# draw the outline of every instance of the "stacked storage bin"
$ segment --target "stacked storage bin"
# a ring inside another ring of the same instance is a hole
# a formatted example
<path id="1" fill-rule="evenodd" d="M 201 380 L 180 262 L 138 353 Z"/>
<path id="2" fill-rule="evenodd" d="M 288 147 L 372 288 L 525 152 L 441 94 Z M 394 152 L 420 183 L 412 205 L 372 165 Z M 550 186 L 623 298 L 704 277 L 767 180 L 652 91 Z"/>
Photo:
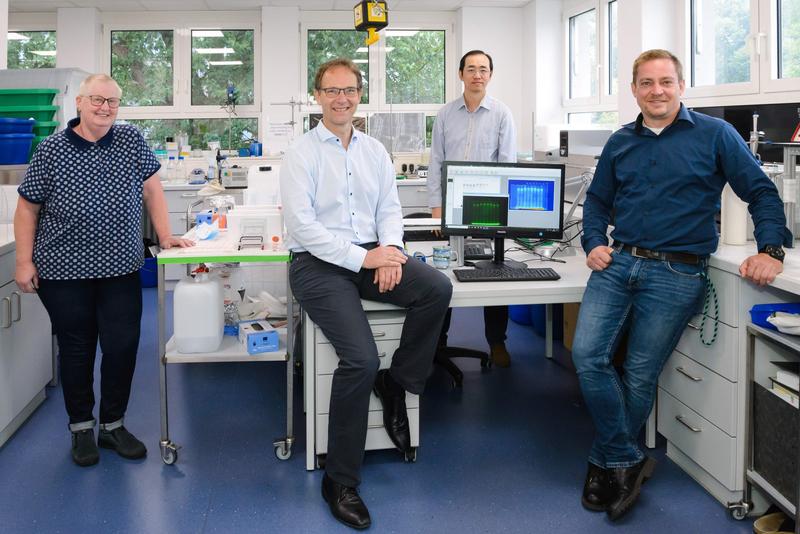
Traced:
<path id="1" fill-rule="evenodd" d="M 53 120 L 54 114 L 59 108 L 51 103 L 59 90 L 47 88 L 0 89 L 0 164 L 14 164 L 27 163 L 39 142 L 55 131 L 58 126 L 58 122 Z M 24 125 L 26 132 L 19 131 Z M 24 139 L 16 136 L 25 135 Z"/>

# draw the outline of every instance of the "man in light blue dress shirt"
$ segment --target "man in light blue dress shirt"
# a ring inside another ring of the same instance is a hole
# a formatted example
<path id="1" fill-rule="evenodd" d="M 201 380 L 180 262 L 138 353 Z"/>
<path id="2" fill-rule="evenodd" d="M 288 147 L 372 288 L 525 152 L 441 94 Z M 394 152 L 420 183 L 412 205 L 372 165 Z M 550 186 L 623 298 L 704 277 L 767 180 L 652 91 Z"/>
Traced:
<path id="1" fill-rule="evenodd" d="M 449 279 L 439 271 L 417 260 L 408 261 L 402 250 L 402 215 L 392 163 L 382 143 L 353 129 L 352 120 L 363 91 L 360 69 L 348 59 L 335 59 L 320 66 L 315 79 L 315 96 L 323 110 L 323 120 L 288 149 L 281 168 L 280 183 L 288 247 L 293 253 L 289 279 L 295 297 L 333 345 L 340 360 L 333 377 L 328 424 L 328 450 L 321 492 L 335 518 L 353 528 L 362 529 L 371 526 L 370 514 L 357 492 L 366 439 L 370 392 L 374 389 L 383 406 L 383 424 L 394 445 L 403 452 L 410 452 L 410 433 L 405 404 L 405 391 L 421 395 L 432 364 L 438 336 L 453 290 Z M 361 304 L 361 298 L 395 304 L 407 310 L 399 346 L 388 369 L 379 370 L 380 360 L 374 338 Z"/>
<path id="2" fill-rule="evenodd" d="M 433 127 L 429 171 L 427 181 L 429 204 L 434 218 L 440 218 L 442 200 L 441 171 L 443 161 L 516 162 L 517 144 L 515 127 L 510 109 L 505 104 L 487 95 L 486 90 L 493 73 L 493 62 L 491 56 L 480 50 L 473 50 L 465 54 L 461 59 L 459 67 L 459 76 L 464 85 L 464 92 L 462 96 L 444 106 L 438 113 Z M 506 331 L 508 320 L 508 306 L 503 306 L 484 307 L 485 331 L 486 339 L 490 346 L 492 363 L 505 368 L 510 365 L 510 356 L 505 347 Z M 448 310 L 440 340 L 440 346 L 446 346 L 451 314 Z"/>

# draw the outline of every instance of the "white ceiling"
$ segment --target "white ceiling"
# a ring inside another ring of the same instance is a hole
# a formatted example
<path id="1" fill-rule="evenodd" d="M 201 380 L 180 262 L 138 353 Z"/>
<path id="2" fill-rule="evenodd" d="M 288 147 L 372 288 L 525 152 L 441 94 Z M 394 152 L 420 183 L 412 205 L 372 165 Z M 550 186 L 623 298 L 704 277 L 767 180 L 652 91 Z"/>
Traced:
<path id="1" fill-rule="evenodd" d="M 94 7 L 103 12 L 124 11 L 209 11 L 256 10 L 263 6 L 297 6 L 302 10 L 351 10 L 357 2 L 353 0 L 9 0 L 9 12 L 53 12 L 58 8 Z M 530 0 L 388 0 L 389 10 L 400 11 L 447 11 L 456 10 L 462 7 L 520 7 L 528 4 Z"/>

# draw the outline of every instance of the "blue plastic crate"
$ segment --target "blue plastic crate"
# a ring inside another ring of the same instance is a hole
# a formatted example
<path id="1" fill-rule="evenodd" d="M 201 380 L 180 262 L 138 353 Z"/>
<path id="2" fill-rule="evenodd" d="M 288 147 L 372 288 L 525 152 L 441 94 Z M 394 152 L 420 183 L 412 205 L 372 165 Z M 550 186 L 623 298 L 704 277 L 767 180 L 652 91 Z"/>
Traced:
<path id="1" fill-rule="evenodd" d="M 32 133 L 36 122 L 34 119 L 23 119 L 7 117 L 0 117 L 0 134 L 25 133 Z"/>
<path id="2" fill-rule="evenodd" d="M 783 312 L 787 313 L 800 314 L 800 303 L 770 303 L 768 304 L 756 304 L 750 309 L 751 321 L 754 324 L 761 327 L 777 331 L 777 328 L 766 320 L 775 312 Z"/>
<path id="3" fill-rule="evenodd" d="M 0 164 L 4 164 L 11 165 L 28 163 L 31 145 L 35 135 L 31 133 L 7 133 L 5 134 L 0 134 Z"/>

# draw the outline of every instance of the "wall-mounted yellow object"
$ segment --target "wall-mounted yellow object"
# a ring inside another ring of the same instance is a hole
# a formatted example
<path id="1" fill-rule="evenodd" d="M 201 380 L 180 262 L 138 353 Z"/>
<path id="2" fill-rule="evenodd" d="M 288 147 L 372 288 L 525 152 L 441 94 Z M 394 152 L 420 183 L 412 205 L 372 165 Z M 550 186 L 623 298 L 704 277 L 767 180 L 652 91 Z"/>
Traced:
<path id="1" fill-rule="evenodd" d="M 359 31 L 367 31 L 368 35 L 365 41 L 367 46 L 373 44 L 379 40 L 379 36 L 377 32 L 388 25 L 388 18 L 386 1 L 373 1 L 365 0 L 354 5 L 354 15 L 355 29 Z"/>

